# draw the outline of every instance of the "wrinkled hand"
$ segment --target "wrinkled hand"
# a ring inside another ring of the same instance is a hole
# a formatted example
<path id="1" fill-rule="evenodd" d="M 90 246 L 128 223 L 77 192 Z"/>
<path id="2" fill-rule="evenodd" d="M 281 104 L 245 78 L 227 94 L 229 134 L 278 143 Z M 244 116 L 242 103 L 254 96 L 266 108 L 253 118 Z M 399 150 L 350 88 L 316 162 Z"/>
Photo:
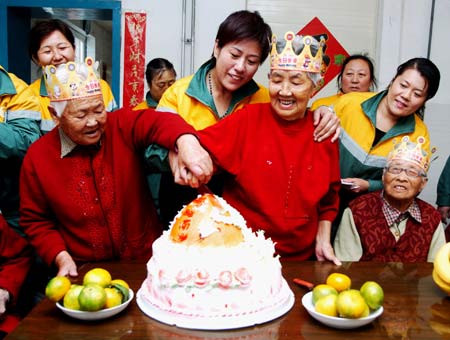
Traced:
<path id="1" fill-rule="evenodd" d="M 344 187 L 346 190 L 351 191 L 356 193 L 360 193 L 367 192 L 369 188 L 369 182 L 366 180 L 359 178 L 343 178 L 344 181 L 353 183 L 354 186 L 350 187 Z"/>
<path id="2" fill-rule="evenodd" d="M 8 291 L 4 289 L 0 288 L 0 316 L 2 316 L 6 311 L 6 305 L 9 300 L 10 296 Z"/>
<path id="3" fill-rule="evenodd" d="M 179 137 L 176 143 L 178 151 L 176 156 L 169 153 L 169 160 L 176 184 L 189 185 L 194 188 L 198 187 L 202 184 L 207 183 L 210 179 L 213 173 L 213 163 L 208 153 L 200 144 L 197 138 L 194 135 L 186 134 Z"/>
<path id="4" fill-rule="evenodd" d="M 340 260 L 335 256 L 333 248 L 329 242 L 327 243 L 323 242 L 325 243 L 316 242 L 316 246 L 315 250 L 316 256 L 318 261 L 323 261 L 327 260 L 334 263 L 336 265 L 340 265 L 342 264 Z"/>
<path id="5" fill-rule="evenodd" d="M 331 107 L 325 106 L 319 106 L 313 113 L 314 126 L 316 126 L 314 133 L 314 140 L 320 142 L 331 136 L 332 136 L 331 142 L 335 142 L 339 138 L 340 132 L 340 121 L 334 112 Z"/>
<path id="6" fill-rule="evenodd" d="M 57 277 L 58 276 L 67 276 L 74 277 L 78 276 L 77 267 L 75 263 L 70 255 L 67 251 L 62 251 L 56 256 L 55 261 L 55 263 L 58 269 Z"/>
<path id="7" fill-rule="evenodd" d="M 315 254 L 318 261 L 322 261 L 327 260 L 332 262 L 336 265 L 342 265 L 341 261 L 335 256 L 333 247 L 330 242 L 331 226 L 331 221 L 325 220 L 320 220 L 318 224 L 318 228 L 316 236 Z"/>
<path id="8" fill-rule="evenodd" d="M 438 209 L 441 215 L 441 219 L 444 224 L 448 223 L 447 222 L 447 218 L 450 218 L 450 206 L 439 206 Z"/>

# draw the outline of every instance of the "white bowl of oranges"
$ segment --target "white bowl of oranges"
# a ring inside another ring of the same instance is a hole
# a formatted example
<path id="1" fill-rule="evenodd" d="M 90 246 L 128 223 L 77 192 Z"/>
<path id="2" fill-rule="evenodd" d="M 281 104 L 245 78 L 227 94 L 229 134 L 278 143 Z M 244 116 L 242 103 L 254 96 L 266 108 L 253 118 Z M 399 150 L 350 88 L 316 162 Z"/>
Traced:
<path id="1" fill-rule="evenodd" d="M 134 297 L 134 292 L 124 280 L 118 279 L 112 279 L 110 273 L 106 270 L 102 268 L 94 268 L 85 274 L 82 285 L 76 284 L 72 284 L 68 278 L 64 277 L 55 277 L 48 282 L 46 289 L 46 295 L 50 300 L 54 301 L 59 309 L 71 317 L 82 320 L 99 320 L 108 318 L 121 312 L 127 307 Z"/>
<path id="2" fill-rule="evenodd" d="M 325 284 L 320 284 L 314 287 L 312 292 L 305 294 L 302 299 L 302 304 L 307 311 L 313 318 L 326 325 L 334 328 L 345 329 L 357 328 L 368 324 L 372 322 L 383 313 L 383 307 L 384 293 L 380 285 L 373 281 L 367 281 L 361 286 L 359 290 L 351 288 L 351 280 L 347 275 L 339 273 L 333 273 L 329 275 Z"/>

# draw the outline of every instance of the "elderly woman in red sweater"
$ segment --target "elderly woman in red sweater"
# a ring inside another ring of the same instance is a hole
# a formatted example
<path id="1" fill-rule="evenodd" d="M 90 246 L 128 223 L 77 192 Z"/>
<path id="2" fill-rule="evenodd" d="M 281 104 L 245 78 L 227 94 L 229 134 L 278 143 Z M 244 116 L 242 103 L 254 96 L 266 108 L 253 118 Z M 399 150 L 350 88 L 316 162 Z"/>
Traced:
<path id="1" fill-rule="evenodd" d="M 313 137 L 314 128 L 312 112 L 307 109 L 308 101 L 312 95 L 316 85 L 321 78 L 320 71 L 322 56 L 321 44 L 312 36 L 298 36 L 288 31 L 282 39 L 273 38 L 269 82 L 270 103 L 250 104 L 214 125 L 199 132 L 202 145 L 209 151 L 215 163 L 229 174 L 224 187 L 223 197 L 243 215 L 250 227 L 254 230 L 262 229 L 276 244 L 276 251 L 284 258 L 306 260 L 314 258 L 332 261 L 336 264 L 341 264 L 334 254 L 330 241 L 331 223 L 336 215 L 338 207 L 338 192 L 340 185 L 338 146 L 330 141 L 316 142 Z"/>
<path id="2" fill-rule="evenodd" d="M 59 275 L 77 276 L 77 264 L 84 262 L 127 259 L 148 259 L 151 255 L 151 245 L 162 231 L 147 185 L 141 156 L 146 146 L 152 143 L 157 143 L 171 149 L 177 148 L 180 162 L 175 177 L 179 183 L 195 186 L 209 179 L 212 173 L 212 163 L 206 151 L 202 149 L 196 137 L 195 130 L 176 115 L 152 110 L 134 111 L 123 109 L 106 114 L 99 81 L 93 68 L 94 62 L 88 57 L 85 63 L 70 63 L 45 67 L 46 87 L 52 102 L 49 108 L 58 126 L 33 144 L 25 157 L 22 168 L 20 193 L 21 201 L 21 224 L 40 257 L 49 265 L 55 265 Z"/>

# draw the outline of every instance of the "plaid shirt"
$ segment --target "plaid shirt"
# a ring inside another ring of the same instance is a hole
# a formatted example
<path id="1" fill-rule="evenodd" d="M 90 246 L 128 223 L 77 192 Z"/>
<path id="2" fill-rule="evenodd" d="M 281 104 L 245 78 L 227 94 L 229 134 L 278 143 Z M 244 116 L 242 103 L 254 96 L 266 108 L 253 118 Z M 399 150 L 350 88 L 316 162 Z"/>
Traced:
<path id="1" fill-rule="evenodd" d="M 393 224 L 397 224 L 409 217 L 414 218 L 417 222 L 421 223 L 421 215 L 420 210 L 417 203 L 415 198 L 412 203 L 404 213 L 395 208 L 390 205 L 386 200 L 383 195 L 384 191 L 382 191 L 381 194 L 382 202 L 383 200 L 382 210 L 387 222 L 387 223 L 390 228 Z"/>

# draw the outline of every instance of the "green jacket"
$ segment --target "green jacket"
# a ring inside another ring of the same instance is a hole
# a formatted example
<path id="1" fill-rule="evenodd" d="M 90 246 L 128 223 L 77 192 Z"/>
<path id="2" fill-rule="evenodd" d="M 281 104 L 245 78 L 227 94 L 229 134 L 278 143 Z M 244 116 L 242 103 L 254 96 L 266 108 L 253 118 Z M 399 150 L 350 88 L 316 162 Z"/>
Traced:
<path id="1" fill-rule="evenodd" d="M 393 146 L 393 140 L 399 140 L 404 136 L 409 136 L 410 139 L 415 142 L 418 136 L 422 136 L 426 138 L 424 149 L 429 153 L 430 140 L 428 130 L 426 126 L 420 118 L 415 114 L 410 115 L 399 119 L 395 125 L 380 139 L 376 145 L 372 145 L 375 137 L 376 113 L 378 107 L 382 99 L 387 93 L 387 91 L 383 91 L 379 93 L 361 92 L 354 92 L 342 95 L 336 102 L 334 106 L 334 110 L 340 119 L 342 131 L 340 138 L 340 158 L 341 178 L 361 178 L 369 181 L 369 192 L 382 189 L 382 183 L 381 179 L 383 169 L 386 163 L 386 159 Z"/>
<path id="2" fill-rule="evenodd" d="M 29 146 L 41 136 L 39 124 L 41 117 L 39 100 L 33 93 L 26 83 L 13 74 L 7 72 L 0 65 L 0 209 L 4 217 L 10 225 L 18 231 L 19 185 L 19 177 L 21 164 L 24 156 Z"/>
<path id="3" fill-rule="evenodd" d="M 450 156 L 449 156 L 444 167 L 439 179 L 437 189 L 437 199 L 436 204 L 439 206 L 450 206 Z"/>

